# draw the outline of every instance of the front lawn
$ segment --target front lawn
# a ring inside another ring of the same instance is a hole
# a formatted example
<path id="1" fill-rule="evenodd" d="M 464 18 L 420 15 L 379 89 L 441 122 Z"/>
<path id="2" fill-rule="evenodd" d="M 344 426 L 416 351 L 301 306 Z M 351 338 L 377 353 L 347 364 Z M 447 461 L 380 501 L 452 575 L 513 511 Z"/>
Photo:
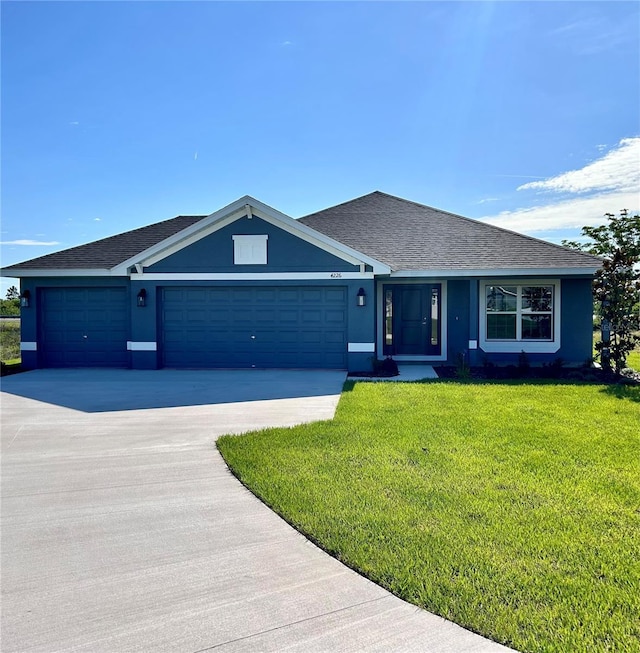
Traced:
<path id="1" fill-rule="evenodd" d="M 219 438 L 218 447 L 234 473 L 259 497 L 328 552 L 397 595 L 472 630 L 522 651 L 638 651 L 640 634 L 640 387 L 530 383 L 469 383 L 433 382 L 421 384 L 387 383 L 346 384 L 334 421 Z"/>

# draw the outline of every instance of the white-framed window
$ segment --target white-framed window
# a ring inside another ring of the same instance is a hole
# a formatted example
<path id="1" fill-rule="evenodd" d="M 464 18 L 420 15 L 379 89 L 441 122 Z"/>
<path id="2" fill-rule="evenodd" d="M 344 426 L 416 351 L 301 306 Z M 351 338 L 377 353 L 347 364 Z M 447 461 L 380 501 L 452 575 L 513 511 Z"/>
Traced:
<path id="1" fill-rule="evenodd" d="M 234 264 L 239 265 L 262 265 L 267 264 L 267 247 L 268 235 L 233 235 L 234 251 Z"/>
<path id="2" fill-rule="evenodd" d="M 488 352 L 508 352 L 555 353 L 560 347 L 560 280 L 536 279 L 527 281 L 505 280 L 485 281 L 480 283 L 480 339 L 482 349 Z"/>

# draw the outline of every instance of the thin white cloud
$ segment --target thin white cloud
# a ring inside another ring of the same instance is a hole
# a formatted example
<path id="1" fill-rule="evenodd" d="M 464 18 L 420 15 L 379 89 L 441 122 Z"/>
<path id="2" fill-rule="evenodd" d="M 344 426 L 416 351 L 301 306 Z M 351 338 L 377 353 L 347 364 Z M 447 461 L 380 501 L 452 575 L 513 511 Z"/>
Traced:
<path id="1" fill-rule="evenodd" d="M 101 218 L 97 217 L 93 219 L 95 220 L 94 221 L 98 222 L 102 220 Z"/>
<path id="2" fill-rule="evenodd" d="M 580 56 L 598 54 L 602 52 L 616 49 L 633 42 L 637 39 L 637 28 L 636 19 L 614 21 L 598 13 L 589 13 L 572 22 L 554 29 L 549 32 L 552 42 L 559 46 L 569 50 Z"/>
<path id="3" fill-rule="evenodd" d="M 9 245 L 32 246 L 51 246 L 61 244 L 57 241 L 41 241 L 26 239 L 17 239 L 19 240 L 7 241 L 0 241 L 0 245 Z"/>
<path id="4" fill-rule="evenodd" d="M 640 190 L 640 137 L 622 139 L 617 147 L 611 150 L 605 155 L 580 169 L 570 171 L 542 181 L 530 182 L 521 186 L 516 190 L 535 190 L 559 192 L 581 193 L 605 190 L 636 191 Z"/>
<path id="5" fill-rule="evenodd" d="M 478 201 L 477 204 L 482 204 L 490 202 L 499 201 L 499 198 L 493 197 L 487 197 L 489 198 L 485 198 Z"/>
<path id="6" fill-rule="evenodd" d="M 621 209 L 625 208 L 634 213 L 640 210 L 640 195 L 636 192 L 615 192 L 613 193 L 600 193 L 590 197 L 579 197 L 535 207 L 502 212 L 498 215 L 481 218 L 483 222 L 514 231 L 530 234 L 561 229 L 580 229 L 584 226 L 597 226 L 606 222 L 605 213 L 612 213 L 617 214 Z"/>
<path id="7" fill-rule="evenodd" d="M 288 40 L 286 40 L 281 43 L 282 46 L 288 46 L 292 45 L 292 42 Z"/>
<path id="8" fill-rule="evenodd" d="M 68 125 L 75 126 L 79 126 L 80 123 L 77 121 L 72 121 L 68 123 L 70 124 Z"/>

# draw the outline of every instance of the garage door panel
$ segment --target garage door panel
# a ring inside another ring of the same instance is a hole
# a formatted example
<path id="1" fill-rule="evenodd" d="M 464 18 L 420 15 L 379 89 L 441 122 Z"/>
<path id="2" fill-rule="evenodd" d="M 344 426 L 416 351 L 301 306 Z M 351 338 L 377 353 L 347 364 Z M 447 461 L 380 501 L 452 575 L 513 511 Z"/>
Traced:
<path id="1" fill-rule="evenodd" d="M 343 331 L 331 331 L 329 330 L 324 332 L 325 342 L 328 343 L 341 346 L 346 347 L 346 342 L 345 335 Z"/>
<path id="2" fill-rule="evenodd" d="M 346 368 L 346 329 L 347 325 L 346 292 L 344 288 L 320 287 L 311 289 L 298 287 L 272 287 L 248 288 L 203 288 L 194 293 L 189 289 L 169 288 L 164 290 L 161 311 L 163 336 L 161 345 L 164 365 L 168 367 L 325 367 Z M 195 296 L 199 304 L 196 308 L 191 301 Z"/>
<path id="3" fill-rule="evenodd" d="M 46 367 L 126 367 L 128 363 L 127 341 L 128 337 L 128 316 L 127 293 L 125 288 L 49 288 L 41 290 L 39 306 L 39 337 L 40 363 Z"/>

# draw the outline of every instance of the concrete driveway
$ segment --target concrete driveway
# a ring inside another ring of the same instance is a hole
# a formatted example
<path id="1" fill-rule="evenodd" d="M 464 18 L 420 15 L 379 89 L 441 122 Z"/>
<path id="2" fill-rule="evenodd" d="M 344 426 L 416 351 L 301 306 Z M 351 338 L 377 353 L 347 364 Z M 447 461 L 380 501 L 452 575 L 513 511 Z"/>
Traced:
<path id="1" fill-rule="evenodd" d="M 270 371 L 225 371 L 41 370 L 2 378 L 2 632 L 1 651 L 110 651 L 371 651 L 498 651 L 504 648 L 397 599 L 320 551 L 257 500 L 229 472 L 213 444 L 218 434 L 333 417 L 345 374 L 340 372 Z"/>

